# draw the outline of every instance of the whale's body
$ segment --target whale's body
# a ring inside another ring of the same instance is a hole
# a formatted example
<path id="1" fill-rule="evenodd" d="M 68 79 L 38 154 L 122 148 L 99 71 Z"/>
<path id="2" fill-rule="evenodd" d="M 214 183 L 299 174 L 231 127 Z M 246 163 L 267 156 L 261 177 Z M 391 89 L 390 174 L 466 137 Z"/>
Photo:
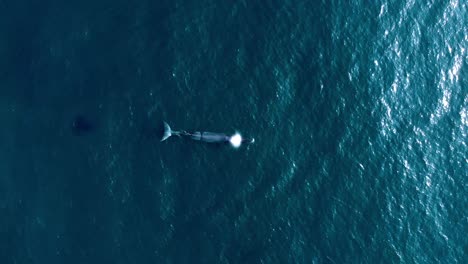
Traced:
<path id="1" fill-rule="evenodd" d="M 223 133 L 207 132 L 194 132 L 190 133 L 185 131 L 175 131 L 171 130 L 170 126 L 165 122 L 164 123 L 164 133 L 162 138 L 161 141 L 163 141 L 173 135 L 182 136 L 184 136 L 188 138 L 196 141 L 200 141 L 210 143 L 226 143 L 230 142 L 231 138 L 231 137 Z M 253 143 L 255 139 L 242 139 L 243 144 L 244 143 Z"/>
<path id="2" fill-rule="evenodd" d="M 191 134 L 190 135 L 191 139 L 205 142 L 212 143 L 217 143 L 228 142 L 230 139 L 230 137 L 225 134 L 221 133 L 207 132 L 195 132 Z"/>

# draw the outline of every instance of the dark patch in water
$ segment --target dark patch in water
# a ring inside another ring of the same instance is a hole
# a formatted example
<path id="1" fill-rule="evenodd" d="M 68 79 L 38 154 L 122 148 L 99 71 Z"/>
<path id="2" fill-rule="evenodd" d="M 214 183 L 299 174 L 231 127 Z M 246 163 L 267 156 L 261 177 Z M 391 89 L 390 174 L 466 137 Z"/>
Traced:
<path id="1" fill-rule="evenodd" d="M 72 125 L 72 130 L 73 134 L 79 136 L 90 133 L 96 129 L 96 125 L 89 119 L 81 115 L 77 115 L 73 120 Z"/>

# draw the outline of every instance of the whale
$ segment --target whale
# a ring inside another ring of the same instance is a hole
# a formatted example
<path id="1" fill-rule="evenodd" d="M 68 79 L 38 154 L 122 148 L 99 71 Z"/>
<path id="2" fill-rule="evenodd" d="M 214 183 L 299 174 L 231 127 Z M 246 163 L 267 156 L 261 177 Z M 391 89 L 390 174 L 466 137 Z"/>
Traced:
<path id="1" fill-rule="evenodd" d="M 164 127 L 164 131 L 160 142 L 167 140 L 171 136 L 185 137 L 192 140 L 204 142 L 209 143 L 228 143 L 232 142 L 233 138 L 238 136 L 240 137 L 240 143 L 254 143 L 256 139 L 252 138 L 243 138 L 238 135 L 230 136 L 224 133 L 209 132 L 205 132 L 195 131 L 196 132 L 178 131 L 172 130 L 170 126 L 165 122 L 163 122 Z"/>

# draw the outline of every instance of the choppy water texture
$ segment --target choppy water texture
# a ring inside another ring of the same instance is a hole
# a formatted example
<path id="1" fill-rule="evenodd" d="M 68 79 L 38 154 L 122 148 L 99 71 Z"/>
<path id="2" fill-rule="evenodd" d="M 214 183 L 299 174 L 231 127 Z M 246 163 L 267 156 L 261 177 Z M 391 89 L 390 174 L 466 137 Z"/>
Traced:
<path id="1" fill-rule="evenodd" d="M 2 263 L 467 263 L 467 200 L 468 66 L 468 9 L 465 1 L 212 1 L 57 1 L 0 1 L 0 218 L 0 257 Z M 175 137 L 160 144 L 158 135 L 163 119 L 176 129 L 240 132 L 256 138 L 256 144 L 238 149 L 192 143 Z"/>

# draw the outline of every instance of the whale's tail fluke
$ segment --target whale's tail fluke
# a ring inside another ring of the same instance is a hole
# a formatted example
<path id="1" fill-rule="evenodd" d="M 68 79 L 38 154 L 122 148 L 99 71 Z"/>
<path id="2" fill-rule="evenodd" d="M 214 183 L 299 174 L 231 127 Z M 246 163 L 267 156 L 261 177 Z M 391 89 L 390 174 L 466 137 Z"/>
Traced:
<path id="1" fill-rule="evenodd" d="M 161 142 L 165 140 L 171 136 L 172 135 L 172 131 L 169 125 L 165 122 L 164 123 L 164 133 L 162 137 Z"/>

